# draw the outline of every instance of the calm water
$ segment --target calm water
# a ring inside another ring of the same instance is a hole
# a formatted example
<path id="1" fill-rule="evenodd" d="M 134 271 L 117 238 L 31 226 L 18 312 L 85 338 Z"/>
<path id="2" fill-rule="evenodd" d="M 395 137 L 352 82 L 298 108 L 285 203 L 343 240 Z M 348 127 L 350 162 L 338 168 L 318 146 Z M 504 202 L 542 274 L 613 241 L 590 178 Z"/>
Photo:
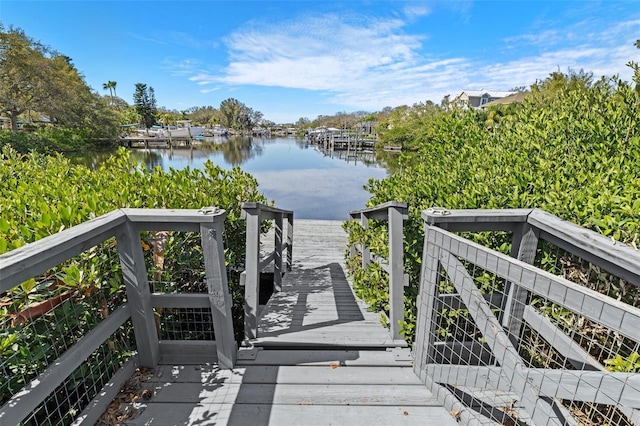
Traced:
<path id="1" fill-rule="evenodd" d="M 203 168 L 205 161 L 210 160 L 215 164 L 227 169 L 238 166 L 255 177 L 259 183 L 259 190 L 270 200 L 274 200 L 277 207 L 293 210 L 296 218 L 319 219 L 347 219 L 349 211 L 363 208 L 371 195 L 362 188 L 370 178 L 381 179 L 387 176 L 386 169 L 376 163 L 373 154 L 364 154 L 355 159 L 346 157 L 346 152 L 336 152 L 332 155 L 320 152 L 315 146 L 307 144 L 304 140 L 291 138 L 245 139 L 232 139 L 218 146 L 216 150 L 208 150 L 204 147 L 196 150 L 183 149 L 133 150 L 133 159 L 151 166 L 161 166 L 163 170 L 190 168 Z"/>

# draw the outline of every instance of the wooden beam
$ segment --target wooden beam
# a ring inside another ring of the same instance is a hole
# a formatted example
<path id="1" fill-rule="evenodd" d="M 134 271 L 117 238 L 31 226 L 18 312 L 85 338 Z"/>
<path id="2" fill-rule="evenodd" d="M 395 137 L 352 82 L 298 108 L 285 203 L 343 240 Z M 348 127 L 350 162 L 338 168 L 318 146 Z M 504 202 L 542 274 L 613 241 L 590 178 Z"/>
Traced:
<path id="1" fill-rule="evenodd" d="M 148 279 L 148 275 L 141 243 L 140 235 L 133 223 L 127 221 L 118 228 L 116 234 L 117 245 L 123 277 L 130 309 L 131 318 L 133 323 L 137 349 L 139 353 L 140 364 L 145 367 L 154 368 L 159 360 L 158 336 L 155 324 Z"/>
<path id="2" fill-rule="evenodd" d="M 557 351 L 563 356 L 567 358 L 574 368 L 580 370 L 597 370 L 604 371 L 604 367 L 579 345 L 568 336 L 543 315 L 539 313 L 531 306 L 526 306 L 523 312 L 523 320 L 527 322 L 533 330 L 537 331 L 543 339 L 544 339 Z"/>
<path id="3" fill-rule="evenodd" d="M 272 262 L 276 259 L 276 250 L 272 251 L 259 261 L 258 267 L 258 271 L 261 272 Z"/>
<path id="4" fill-rule="evenodd" d="M 283 234 L 283 219 L 282 215 L 278 215 L 274 221 L 275 230 L 274 228 L 274 291 L 278 292 L 282 290 L 283 256 L 282 258 Z"/>
<path id="5" fill-rule="evenodd" d="M 287 220 L 286 242 L 287 250 L 287 254 L 285 263 L 287 271 L 291 271 L 293 262 L 293 243 L 294 221 L 294 217 L 293 213 L 286 216 Z"/>
<path id="6" fill-rule="evenodd" d="M 505 292 L 507 296 L 503 308 L 503 312 L 502 323 L 506 328 L 512 339 L 515 341 L 519 338 L 522 327 L 522 321 L 523 311 L 527 302 L 530 293 L 517 284 L 507 280 L 505 288 Z M 512 241 L 512 251 L 511 256 L 529 264 L 534 264 L 538 243 L 539 231 L 525 222 L 519 225 L 515 230 Z"/>
<path id="7" fill-rule="evenodd" d="M 531 213 L 532 209 L 464 209 L 450 210 L 439 208 L 432 208 L 423 211 L 421 215 L 426 224 L 440 227 L 448 229 L 453 232 L 466 231 L 513 231 L 518 225 L 527 221 L 527 217 Z"/>
<path id="8" fill-rule="evenodd" d="M 401 332 L 401 324 L 404 320 L 404 266 L 403 221 L 406 216 L 400 207 L 394 206 L 388 206 L 388 225 L 389 243 L 388 247 L 389 271 L 389 281 L 390 333 L 393 340 L 403 340 L 404 338 Z M 406 205 L 403 210 L 406 211 Z"/>
<path id="9" fill-rule="evenodd" d="M 233 319 L 231 311 L 232 301 L 228 286 L 225 264 L 223 241 L 224 224 L 223 219 L 211 224 L 201 224 L 201 239 L 204 257 L 206 280 L 215 333 L 218 363 L 223 368 L 233 368 L 235 364 L 237 351 L 233 326 Z"/>
<path id="10" fill-rule="evenodd" d="M 420 278 L 420 292 L 417 300 L 418 316 L 416 328 L 416 338 L 414 348 L 414 355 L 415 359 L 414 370 L 419 377 L 426 383 L 427 377 L 427 364 L 433 362 L 435 354 L 434 339 L 436 332 L 436 318 L 435 301 L 439 294 L 440 271 L 441 267 L 439 262 L 440 252 L 440 248 L 429 242 L 431 238 L 430 235 L 433 231 L 433 228 L 425 223 L 424 228 L 425 236 L 423 246 L 423 254 Z"/>
<path id="11" fill-rule="evenodd" d="M 534 209 L 528 218 L 528 223 L 537 228 L 541 231 L 541 237 L 557 246 L 570 252 L 589 262 L 597 265 L 636 286 L 640 286 L 640 252 L 622 243 L 562 219 L 538 209 Z"/>
<path id="12" fill-rule="evenodd" d="M 199 293 L 175 293 L 170 294 L 166 293 L 151 293 L 151 303 L 154 308 L 209 308 L 210 306 L 208 295 Z"/>
<path id="13" fill-rule="evenodd" d="M 388 220 L 388 210 L 392 208 L 400 212 L 400 214 L 406 217 L 408 213 L 408 207 L 407 203 L 395 201 L 391 201 L 386 203 L 380 204 L 373 207 L 363 209 L 349 212 L 352 219 L 357 219 L 363 215 L 364 215 L 369 219 L 373 219 Z"/>
<path id="14" fill-rule="evenodd" d="M 113 236 L 117 227 L 126 222 L 127 218 L 121 211 L 114 211 L 16 249 L 0 255 L 0 294 L 29 279 L 32 278 L 101 243 Z"/>
<path id="15" fill-rule="evenodd" d="M 245 287 L 245 301 L 244 305 L 245 321 L 245 339 L 255 339 L 257 336 L 257 327 L 259 296 L 259 291 L 260 271 L 259 267 L 260 251 L 260 212 L 257 208 L 247 209 L 243 203 L 242 215 L 246 222 Z"/>
<path id="16" fill-rule="evenodd" d="M 640 375 L 636 373 L 617 373 L 601 371 L 586 371 L 543 369 L 527 369 L 527 379 L 532 386 L 539 390 L 539 394 L 556 398 L 610 405 L 621 405 L 629 408 L 640 409 Z"/>

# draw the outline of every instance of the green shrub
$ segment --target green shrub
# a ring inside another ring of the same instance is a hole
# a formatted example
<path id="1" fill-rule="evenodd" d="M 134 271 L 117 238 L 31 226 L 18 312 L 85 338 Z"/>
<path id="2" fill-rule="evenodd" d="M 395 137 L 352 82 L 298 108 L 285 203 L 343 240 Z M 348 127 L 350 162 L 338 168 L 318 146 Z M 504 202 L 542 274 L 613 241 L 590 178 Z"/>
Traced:
<path id="1" fill-rule="evenodd" d="M 402 142 L 416 148 L 418 152 L 402 154 L 397 172 L 384 180 L 371 180 L 367 187 L 371 193 L 370 206 L 393 200 L 408 202 L 410 209 L 410 218 L 405 224 L 405 253 L 410 282 L 408 306 L 416 305 L 411 299 L 417 291 L 422 251 L 423 227 L 420 212 L 429 207 L 438 206 L 450 209 L 513 208 L 539 208 L 565 219 L 594 230 L 621 242 L 637 247 L 640 228 L 640 98 L 633 86 L 617 79 L 593 81 L 583 74 L 566 76 L 553 74 L 553 85 L 546 81 L 534 86 L 532 93 L 521 105 L 509 106 L 508 113 L 500 115 L 499 124 L 486 129 L 488 112 L 484 111 L 448 111 L 432 109 L 421 114 L 402 113 L 402 120 L 395 116 L 394 131 L 389 137 L 411 134 L 412 140 Z M 498 239 L 478 241 L 497 249 L 508 250 L 508 241 Z M 371 226 L 368 232 L 373 240 L 384 231 L 382 226 Z M 366 274 L 356 273 L 355 277 L 363 281 L 355 286 L 366 286 L 369 279 Z M 386 246 L 378 247 L 377 254 L 386 255 Z M 404 319 L 414 318 L 415 312 L 407 311 Z"/>

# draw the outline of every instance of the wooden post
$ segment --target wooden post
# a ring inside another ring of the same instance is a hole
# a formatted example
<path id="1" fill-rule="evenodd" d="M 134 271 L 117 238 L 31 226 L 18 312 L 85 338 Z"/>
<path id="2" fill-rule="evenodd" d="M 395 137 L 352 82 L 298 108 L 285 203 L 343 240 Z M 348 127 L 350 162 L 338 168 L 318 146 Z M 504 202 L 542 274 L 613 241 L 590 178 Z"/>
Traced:
<path id="1" fill-rule="evenodd" d="M 246 222 L 246 246 L 245 269 L 246 278 L 245 283 L 245 302 L 244 306 L 245 316 L 245 339 L 253 339 L 257 337 L 257 319 L 259 300 L 259 289 L 260 273 L 259 269 L 260 239 L 260 219 L 259 221 L 260 206 L 250 209 L 244 209 L 242 214 Z"/>
<path id="2" fill-rule="evenodd" d="M 420 289 L 417 302 L 418 312 L 418 318 L 416 326 L 416 340 L 414 346 L 414 372 L 424 381 L 426 377 L 426 368 L 427 364 L 434 363 L 435 357 L 436 314 L 435 310 L 437 305 L 436 300 L 439 296 L 440 274 L 440 261 L 439 263 L 440 249 L 430 241 L 430 227 L 425 220 L 424 227 L 424 236 L 422 263 L 420 281 Z"/>
<path id="3" fill-rule="evenodd" d="M 293 221 L 294 219 L 292 211 L 287 218 L 287 249 L 286 270 L 291 272 L 292 266 L 293 241 Z"/>
<path id="4" fill-rule="evenodd" d="M 218 363 L 223 368 L 233 368 L 235 364 L 237 351 L 233 327 L 233 319 L 231 310 L 232 300 L 229 292 L 227 278 L 224 255 L 223 238 L 224 227 L 223 223 L 224 215 L 221 220 L 217 220 L 213 223 L 200 224 L 201 239 L 204 258 L 205 274 L 215 333 Z"/>
<path id="5" fill-rule="evenodd" d="M 502 326 L 506 327 L 507 331 L 512 339 L 518 340 L 522 326 L 525 305 L 529 294 L 530 293 L 519 286 L 511 282 L 506 282 L 505 291 L 507 295 L 503 310 Z M 520 225 L 513 234 L 511 256 L 530 264 L 534 263 L 539 237 L 539 230 L 525 222 Z"/>
<path id="6" fill-rule="evenodd" d="M 282 256 L 283 234 L 283 213 L 277 213 L 274 222 L 275 227 L 274 232 L 275 236 L 274 243 L 274 253 L 275 257 L 274 262 L 274 291 L 279 293 L 282 289 Z"/>
<path id="7" fill-rule="evenodd" d="M 370 249 L 363 241 L 362 246 L 362 268 L 365 270 L 370 262 Z M 368 229 L 368 219 L 365 213 L 360 213 L 360 225 L 364 230 Z"/>
<path id="8" fill-rule="evenodd" d="M 390 315 L 390 331 L 391 335 L 394 340 L 404 340 L 400 332 L 401 330 L 400 322 L 404 320 L 404 276 L 403 253 L 404 249 L 403 244 L 403 215 L 396 207 L 389 207 L 388 214 L 389 250 L 388 257 L 390 269 L 389 274 L 389 293 Z"/>
<path id="9" fill-rule="evenodd" d="M 126 222 L 118 228 L 116 235 L 118 252 L 128 299 L 131 318 L 133 323 L 136 342 L 140 363 L 144 367 L 153 368 L 158 364 L 160 356 L 158 336 L 155 324 L 147 273 L 139 231 L 131 222 Z"/>

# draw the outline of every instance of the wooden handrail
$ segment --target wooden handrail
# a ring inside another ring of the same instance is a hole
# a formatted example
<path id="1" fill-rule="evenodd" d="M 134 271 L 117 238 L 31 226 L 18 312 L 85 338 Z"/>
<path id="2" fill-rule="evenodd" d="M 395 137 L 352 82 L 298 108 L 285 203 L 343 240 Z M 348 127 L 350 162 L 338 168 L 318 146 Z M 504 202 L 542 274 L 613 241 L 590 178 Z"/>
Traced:
<path id="1" fill-rule="evenodd" d="M 242 217 L 246 222 L 246 245 L 245 270 L 242 274 L 241 279 L 245 289 L 245 339 L 257 339 L 257 325 L 259 314 L 259 292 L 260 274 L 269 264 L 274 263 L 274 292 L 282 291 L 282 276 L 285 271 L 290 271 L 292 266 L 293 236 L 293 221 L 294 215 L 293 211 L 278 208 L 258 203 L 241 203 Z M 260 254 L 260 244 L 261 224 L 262 220 L 274 220 L 274 250 L 261 259 Z M 283 261 L 283 253 L 286 249 L 286 256 Z M 284 225 L 285 219 L 287 223 L 286 229 Z"/>
<path id="2" fill-rule="evenodd" d="M 371 219 L 387 221 L 389 234 L 389 251 L 386 265 L 379 257 L 371 255 L 369 247 L 363 245 L 358 247 L 354 245 L 350 247 L 350 257 L 354 258 L 355 252 L 359 247 L 362 255 L 362 268 L 366 269 L 372 261 L 380 265 L 389 275 L 389 308 L 390 334 L 394 340 L 404 340 L 401 331 L 401 323 L 404 319 L 404 288 L 408 283 L 408 277 L 404 272 L 403 221 L 408 218 L 408 203 L 393 201 L 372 207 L 350 212 L 351 220 L 359 220 L 360 224 L 364 229 L 368 229 L 368 221 Z"/>

